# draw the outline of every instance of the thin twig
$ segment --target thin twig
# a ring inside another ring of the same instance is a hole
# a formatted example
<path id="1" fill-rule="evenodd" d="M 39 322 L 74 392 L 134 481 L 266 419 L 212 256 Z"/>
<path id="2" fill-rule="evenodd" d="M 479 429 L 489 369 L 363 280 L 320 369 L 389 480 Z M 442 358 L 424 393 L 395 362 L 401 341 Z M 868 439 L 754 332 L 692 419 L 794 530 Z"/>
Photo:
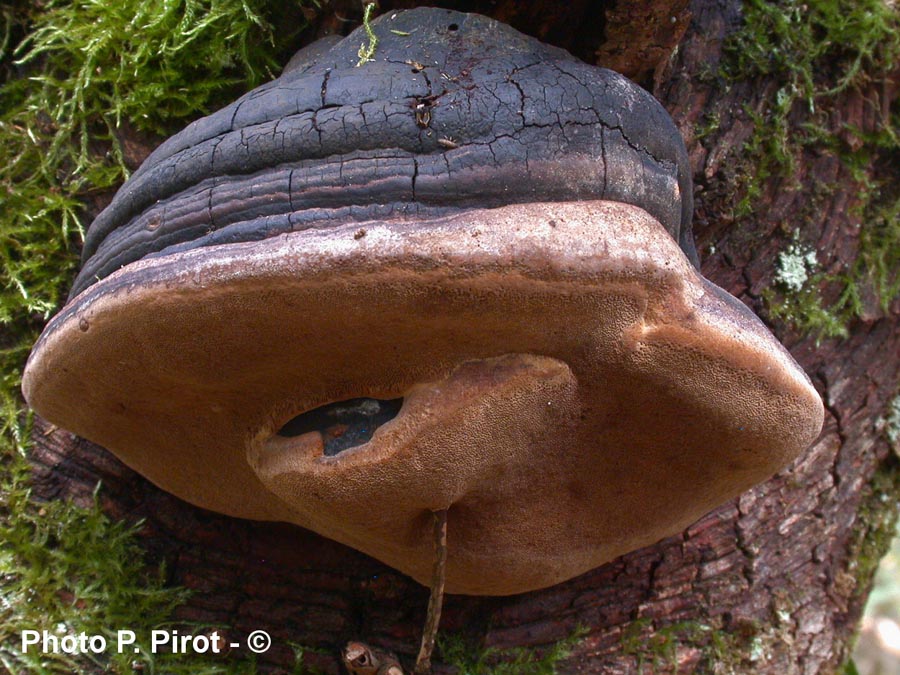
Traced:
<path id="1" fill-rule="evenodd" d="M 425 625 L 423 631 L 422 640 L 413 675 L 429 675 L 431 671 L 431 657 L 434 646 L 442 608 L 447 554 L 447 508 L 433 512 L 434 522 L 433 529 L 435 556 L 431 589 Z"/>

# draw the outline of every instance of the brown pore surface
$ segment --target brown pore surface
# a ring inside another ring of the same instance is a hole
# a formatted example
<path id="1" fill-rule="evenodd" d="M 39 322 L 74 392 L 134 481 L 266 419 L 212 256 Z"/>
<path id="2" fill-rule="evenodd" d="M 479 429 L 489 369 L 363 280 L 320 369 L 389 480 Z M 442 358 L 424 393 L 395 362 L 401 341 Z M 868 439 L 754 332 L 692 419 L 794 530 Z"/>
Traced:
<path id="1" fill-rule="evenodd" d="M 684 528 L 696 518 L 785 466 L 815 439 L 821 426 L 822 404 L 800 368 L 748 310 L 698 275 L 663 227 L 638 207 L 608 202 L 508 206 L 425 222 L 392 221 L 286 235 L 261 242 L 201 249 L 135 263 L 89 288 L 52 321 L 30 359 L 23 388 L 30 403 L 42 416 L 108 448 L 160 486 L 197 505 L 244 518 L 291 521 L 364 551 L 426 583 L 431 569 L 430 511 L 449 507 L 448 593 L 503 595 L 552 585 Z M 316 433 L 283 439 L 276 433 L 291 417 L 324 404 L 356 397 L 405 398 L 403 409 L 364 445 L 325 458 Z"/>

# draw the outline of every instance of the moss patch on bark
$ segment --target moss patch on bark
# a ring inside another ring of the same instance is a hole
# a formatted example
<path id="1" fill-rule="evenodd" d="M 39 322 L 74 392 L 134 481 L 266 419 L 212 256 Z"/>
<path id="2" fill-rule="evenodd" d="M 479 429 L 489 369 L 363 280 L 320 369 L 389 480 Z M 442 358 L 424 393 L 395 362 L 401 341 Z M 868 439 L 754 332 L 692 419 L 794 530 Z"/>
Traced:
<path id="1" fill-rule="evenodd" d="M 748 0 L 744 4 L 743 28 L 731 37 L 722 74 L 727 82 L 774 78 L 779 87 L 760 109 L 746 109 L 756 128 L 743 150 L 744 165 L 736 191 L 736 219 L 757 217 L 766 181 L 779 178 L 783 190 L 802 190 L 810 196 L 809 215 L 816 213 L 817 201 L 828 194 L 830 186 L 801 185 L 796 170 L 800 154 L 826 153 L 837 157 L 859 188 L 851 216 L 859 229 L 859 248 L 855 259 L 838 270 L 833 266 L 811 273 L 801 289 L 775 283 L 764 295 L 770 316 L 787 322 L 802 331 L 822 337 L 846 336 L 848 322 L 869 315 L 873 304 L 885 312 L 900 293 L 900 195 L 896 167 L 900 160 L 900 108 L 867 101 L 876 120 L 874 129 L 864 130 L 833 120 L 840 99 L 853 90 L 864 91 L 897 77 L 900 58 L 900 6 L 881 0 L 781 0 L 777 2 Z M 821 288 L 831 288 L 830 299 L 825 301 Z M 796 224 L 784 228 L 789 233 Z"/>
<path id="2" fill-rule="evenodd" d="M 117 187 L 130 170 L 122 140 L 124 127 L 148 135 L 167 133 L 271 77 L 294 49 L 294 38 L 305 25 L 299 2 L 294 17 L 271 15 L 262 0 L 165 0 L 149 3 L 138 0 L 74 0 L 70 2 L 0 2 L 0 408 L 0 662 L 11 672 L 74 673 L 81 672 L 252 673 L 257 669 L 251 658 L 222 659 L 193 654 L 149 653 L 150 629 L 172 626 L 173 613 L 186 597 L 185 591 L 167 586 L 165 570 L 148 565 L 135 537 L 137 527 L 109 521 L 96 502 L 86 509 L 67 502 L 37 503 L 30 496 L 27 454 L 30 425 L 19 390 L 21 367 L 42 324 L 59 305 L 75 270 L 84 227 L 84 204 Z M 100 654 L 46 654 L 21 648 L 21 630 L 46 630 L 58 638 L 71 634 L 108 635 L 120 628 L 134 630 L 140 652 L 119 654 L 112 647 Z M 213 631 L 213 626 L 183 626 L 181 634 Z M 309 672 L 298 649 L 295 673 Z"/>

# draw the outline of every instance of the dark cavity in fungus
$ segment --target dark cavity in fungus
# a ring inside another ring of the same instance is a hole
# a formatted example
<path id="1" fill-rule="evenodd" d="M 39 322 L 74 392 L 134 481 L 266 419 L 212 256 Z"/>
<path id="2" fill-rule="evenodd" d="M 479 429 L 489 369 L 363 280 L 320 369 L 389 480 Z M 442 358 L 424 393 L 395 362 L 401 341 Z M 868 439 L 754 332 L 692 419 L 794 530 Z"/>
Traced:
<path id="1" fill-rule="evenodd" d="M 378 428 L 396 417 L 402 406 L 403 398 L 384 400 L 363 397 L 328 404 L 303 413 L 291 419 L 278 431 L 278 435 L 284 437 L 294 437 L 315 431 L 322 435 L 325 456 L 333 456 L 347 449 L 361 445 L 369 441 Z"/>

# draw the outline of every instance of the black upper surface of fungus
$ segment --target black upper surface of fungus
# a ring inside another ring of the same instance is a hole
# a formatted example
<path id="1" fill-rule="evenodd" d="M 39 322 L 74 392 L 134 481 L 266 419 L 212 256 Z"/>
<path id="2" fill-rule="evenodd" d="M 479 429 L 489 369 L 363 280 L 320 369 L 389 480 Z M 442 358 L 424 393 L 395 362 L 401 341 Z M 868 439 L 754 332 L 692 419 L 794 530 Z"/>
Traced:
<path id="1" fill-rule="evenodd" d="M 373 60 L 358 67 L 358 39 L 318 42 L 300 53 L 280 77 L 168 139 L 148 158 L 91 226 L 85 242 L 82 272 L 74 284 L 72 296 L 133 260 L 197 247 L 262 239 L 292 231 L 373 219 L 408 219 L 525 202 L 605 199 L 639 205 L 663 224 L 696 266 L 697 262 L 691 235 L 692 192 L 688 161 L 679 132 L 658 102 L 640 87 L 616 73 L 585 64 L 567 53 L 484 17 L 431 8 L 381 16 L 372 24 L 379 41 Z"/>

